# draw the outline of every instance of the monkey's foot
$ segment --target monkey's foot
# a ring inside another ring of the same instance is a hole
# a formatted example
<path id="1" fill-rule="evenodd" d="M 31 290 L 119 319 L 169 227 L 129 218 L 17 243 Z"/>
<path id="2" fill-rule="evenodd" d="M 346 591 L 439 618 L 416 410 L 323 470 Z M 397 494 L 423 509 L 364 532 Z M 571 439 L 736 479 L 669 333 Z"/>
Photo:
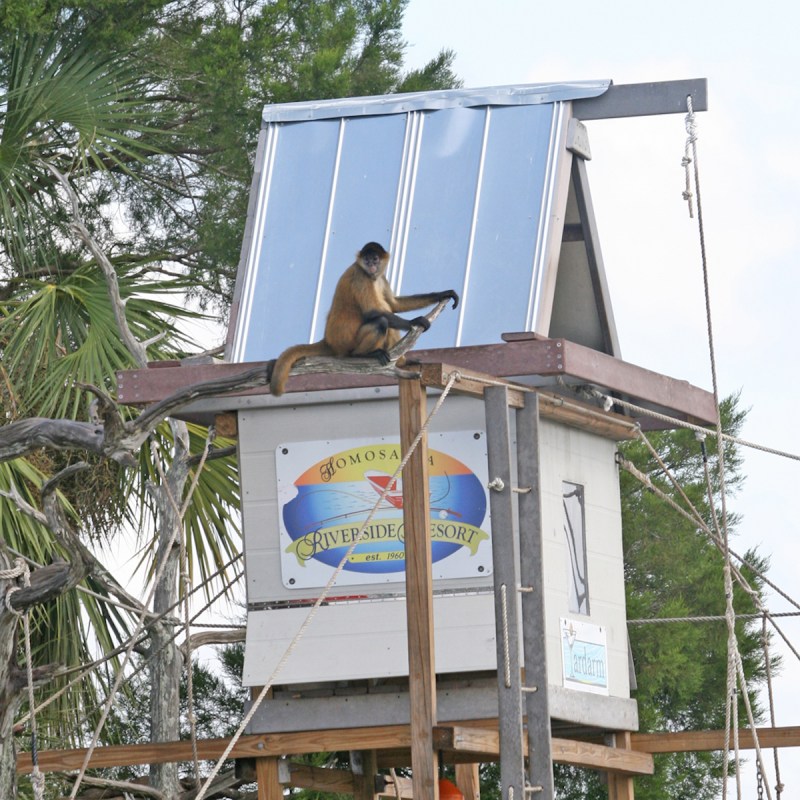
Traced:
<path id="1" fill-rule="evenodd" d="M 366 353 L 364 357 L 369 358 L 373 358 L 377 359 L 382 366 L 388 366 L 391 362 L 391 357 L 388 351 L 384 349 L 376 349 L 376 350 Z"/>

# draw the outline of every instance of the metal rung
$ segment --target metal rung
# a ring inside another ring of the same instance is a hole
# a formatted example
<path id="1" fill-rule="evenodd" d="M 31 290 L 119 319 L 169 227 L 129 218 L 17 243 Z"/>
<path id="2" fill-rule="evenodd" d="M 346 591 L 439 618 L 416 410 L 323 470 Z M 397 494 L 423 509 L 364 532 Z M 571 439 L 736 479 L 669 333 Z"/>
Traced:
<path id="1" fill-rule="evenodd" d="M 523 593 L 533 593 L 535 589 L 531 586 L 519 586 L 518 588 L 518 592 Z"/>
<path id="2" fill-rule="evenodd" d="M 527 687 L 524 686 L 520 688 L 522 692 L 533 693 L 538 692 L 538 688 L 537 686 Z"/>
<path id="3" fill-rule="evenodd" d="M 524 789 L 525 793 L 538 793 L 543 791 L 543 786 L 539 785 L 535 785 L 531 786 L 525 786 Z"/>

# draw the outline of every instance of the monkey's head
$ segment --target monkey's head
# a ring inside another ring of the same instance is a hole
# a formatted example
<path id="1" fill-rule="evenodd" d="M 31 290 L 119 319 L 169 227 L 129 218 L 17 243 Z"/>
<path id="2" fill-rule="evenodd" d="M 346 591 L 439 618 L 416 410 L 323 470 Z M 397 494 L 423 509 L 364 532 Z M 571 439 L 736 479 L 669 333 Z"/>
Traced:
<path id="1" fill-rule="evenodd" d="M 379 276 L 383 271 L 389 259 L 390 254 L 378 242 L 369 242 L 363 246 L 357 254 L 357 261 L 363 270 L 373 279 Z"/>

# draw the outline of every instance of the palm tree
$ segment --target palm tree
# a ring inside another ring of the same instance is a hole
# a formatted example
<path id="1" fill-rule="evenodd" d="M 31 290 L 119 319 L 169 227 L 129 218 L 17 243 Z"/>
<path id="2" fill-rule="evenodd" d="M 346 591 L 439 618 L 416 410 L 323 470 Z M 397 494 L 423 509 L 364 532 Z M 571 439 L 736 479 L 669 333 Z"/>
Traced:
<path id="1" fill-rule="evenodd" d="M 119 176 L 136 181 L 149 159 L 167 158 L 158 125 L 168 114 L 132 56 L 101 60 L 68 27 L 47 38 L 19 33 L 12 45 L 8 69 L 0 86 L 0 390 L 6 425 L 31 418 L 86 420 L 93 414 L 91 399 L 113 396 L 117 370 L 143 365 L 141 355 L 158 360 L 182 357 L 191 344 L 181 330 L 182 321 L 196 316 L 179 301 L 188 286 L 180 276 L 161 277 L 159 255 L 127 247 L 109 206 Z M 103 697 L 121 661 L 118 649 L 132 631 L 137 603 L 104 569 L 94 554 L 126 528 L 137 533 L 151 571 L 158 560 L 170 516 L 158 487 L 164 474 L 180 500 L 193 469 L 191 454 L 203 446 L 205 431 L 175 423 L 157 428 L 158 451 L 143 447 L 133 468 L 124 468 L 106 456 L 65 449 L 34 449 L 0 461 L 0 568 L 18 555 L 34 567 L 76 556 L 38 510 L 43 485 L 58 501 L 61 518 L 92 570 L 77 587 L 31 609 L 32 664 L 75 668 L 103 654 L 115 654 L 105 667 L 89 672 L 35 718 L 46 741 L 79 743 L 93 726 Z M 220 571 L 238 549 L 233 509 L 237 506 L 238 479 L 231 458 L 207 460 L 183 523 L 190 557 L 205 579 Z M 1 684 L 16 654 L 0 648 L 0 700 L 12 698 L 0 712 L 0 796 L 13 796 L 9 732 L 21 699 Z M 179 595 L 174 566 L 162 573 L 155 613 L 172 611 Z M 120 308 L 127 332 L 148 347 L 132 352 L 120 328 Z M 155 626 L 148 641 L 175 648 L 166 632 Z M 65 675 L 47 684 L 47 695 L 69 680 Z M 75 239 L 76 220 L 83 224 L 83 236 Z M 109 280 L 118 286 L 118 297 L 109 288 Z M 185 439 L 187 453 L 176 446 Z M 57 487 L 46 482 L 57 475 Z"/>

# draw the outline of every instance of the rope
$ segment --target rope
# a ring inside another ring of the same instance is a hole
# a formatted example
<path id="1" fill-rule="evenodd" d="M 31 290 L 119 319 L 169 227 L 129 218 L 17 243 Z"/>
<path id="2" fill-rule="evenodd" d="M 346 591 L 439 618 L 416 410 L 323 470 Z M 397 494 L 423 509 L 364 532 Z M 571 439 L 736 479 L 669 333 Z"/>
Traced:
<path id="1" fill-rule="evenodd" d="M 676 503 L 674 499 L 652 483 L 651 479 L 626 460 L 618 457 L 618 464 L 641 482 L 662 500 L 704 532 L 722 553 L 722 544 L 717 538 L 715 534 L 696 513 L 691 514 Z M 764 609 L 758 596 L 749 585 L 739 570 L 734 570 L 737 581 L 751 597 L 754 603 L 761 613 L 767 613 L 774 627 L 794 655 L 800 660 L 800 654 L 769 613 Z M 800 609 L 800 605 L 740 555 L 729 548 L 729 553 L 741 563 L 749 568 L 772 588 L 792 604 Z"/>
<path id="2" fill-rule="evenodd" d="M 736 682 L 737 672 L 750 725 L 755 729 L 744 672 L 735 631 L 735 611 L 733 605 L 733 589 L 731 555 L 729 551 L 729 536 L 725 479 L 724 442 L 722 436 L 718 382 L 709 287 L 708 264 L 697 152 L 697 139 L 695 119 L 691 95 L 687 95 L 686 125 L 687 135 L 686 152 L 691 149 L 694 182 L 697 204 L 697 218 L 702 267 L 709 355 L 715 411 L 715 419 L 721 523 L 717 521 L 710 480 L 707 473 L 707 483 L 709 494 L 709 502 L 715 526 L 722 536 L 725 563 L 723 571 L 726 606 L 726 620 L 728 628 L 728 662 L 725 749 L 727 754 L 730 743 L 730 710 L 732 705 L 734 718 L 738 715 L 738 705 L 736 697 Z M 738 730 L 734 730 L 734 741 L 736 764 L 737 796 L 741 799 Z M 757 735 L 754 730 L 753 735 L 760 768 L 763 764 Z M 727 774 L 723 778 L 723 800 L 726 798 Z M 772 798 L 767 786 L 767 797 Z M 703 460 L 707 471 L 707 459 Z"/>
<path id="3" fill-rule="evenodd" d="M 10 601 L 10 596 L 15 592 L 19 591 L 20 587 L 11 585 L 5 593 L 5 605 L 10 612 L 22 620 L 23 625 L 28 699 L 29 709 L 34 709 L 35 705 L 30 623 L 30 608 L 22 612 L 15 610 Z M 36 723 L 35 714 L 30 715 L 32 769 L 31 780 L 35 800 L 44 800 L 45 779 L 43 773 L 39 770 Z M 0 580 L 10 580 L 21 578 L 24 587 L 30 587 L 30 571 L 24 559 L 17 557 L 13 568 L 0 571 Z"/>
<path id="4" fill-rule="evenodd" d="M 769 637 L 767 631 L 767 615 L 764 613 L 762 621 L 762 644 L 764 653 L 765 667 L 765 672 L 767 683 L 770 718 L 771 727 L 775 728 L 776 720 L 772 679 L 771 660 L 769 648 Z M 779 800 L 782 794 L 783 788 L 780 773 L 780 766 L 778 752 L 778 747 L 773 748 L 774 756 L 774 763 L 776 779 L 776 795 Z M 757 771 L 760 779 L 762 777 L 763 771 L 761 768 Z"/>
<path id="5" fill-rule="evenodd" d="M 642 431 L 640 437 L 659 464 L 661 468 L 689 507 L 690 512 L 683 508 L 671 497 L 653 483 L 650 477 L 639 470 L 631 463 L 618 454 L 617 459 L 618 464 L 645 485 L 648 490 L 652 492 L 704 532 L 718 548 L 722 553 L 722 544 L 720 539 L 707 525 L 698 511 L 688 498 L 677 480 Z M 767 585 L 780 595 L 796 608 L 800 609 L 800 603 L 794 599 L 774 583 L 766 574 L 735 551 L 729 548 L 729 552 L 743 565 L 747 567 Z M 750 594 L 755 604 L 760 608 L 760 599 L 741 574 L 737 572 L 737 579 L 742 587 Z"/>
<path id="6" fill-rule="evenodd" d="M 502 627 L 503 641 L 504 663 L 504 683 L 506 688 L 511 688 L 511 673 L 509 635 L 508 609 L 506 584 L 501 584 L 501 605 Z"/>
<path id="7" fill-rule="evenodd" d="M 56 692 L 52 694 L 33 710 L 37 715 L 88 675 L 93 673 L 101 666 L 125 651 L 126 647 L 135 639 L 130 636 L 128 640 L 105 655 L 81 668 L 76 676 Z M 176 632 L 162 647 L 151 653 L 149 658 L 136 668 L 125 680 L 129 680 L 144 669 L 160 651 L 178 636 L 180 632 Z M 202 583 L 191 591 L 197 592 L 243 556 L 240 552 Z M 141 631 L 144 633 L 174 610 L 180 603 L 176 603 L 170 608 L 158 615 L 151 618 Z M 192 618 L 195 619 L 212 605 L 229 587 L 225 586 Z M 18 720 L 18 724 L 24 724 L 28 720 L 30 713 Z M 235 575 L 231 584 L 239 579 L 244 574 L 241 570 Z"/>
<path id="8" fill-rule="evenodd" d="M 593 396 L 602 400 L 609 410 L 614 405 L 667 423 L 674 427 L 680 427 L 710 436 L 720 436 L 722 440 L 731 442 L 735 444 L 793 460 L 800 461 L 800 455 L 769 447 L 725 433 L 720 434 L 707 428 L 676 418 L 610 395 L 609 395 L 593 387 L 587 391 Z M 563 382 L 563 385 L 568 387 L 570 385 Z"/>
<path id="9" fill-rule="evenodd" d="M 460 379 L 460 373 L 455 370 L 449 375 L 446 384 L 419 432 L 372 508 L 346 552 L 338 564 L 321 593 L 310 608 L 303 622 L 267 681 L 254 701 L 194 800 L 203 800 L 210 786 L 273 685 L 275 680 L 283 669 L 322 605 L 358 544 L 376 512 L 426 433 L 431 422 L 442 406 L 454 383 Z"/>
<path id="10" fill-rule="evenodd" d="M 703 530 L 722 552 L 722 544 L 714 533 L 702 520 L 683 509 L 670 497 L 653 484 L 648 477 L 627 462 L 620 460 L 621 465 L 644 483 L 647 487 L 675 509 Z M 773 625 L 796 656 L 800 659 L 800 655 L 769 614 L 762 606 L 757 594 L 750 588 L 742 574 L 737 570 L 733 570 L 728 560 L 729 574 L 732 570 L 738 581 L 751 595 L 756 605 L 764 615 L 768 616 Z M 735 684 L 731 697 L 726 699 L 726 727 L 725 758 L 730 748 L 731 714 L 735 711 L 738 716 L 737 690 Z M 737 646 L 734 650 L 734 658 L 729 660 L 729 670 L 733 671 L 734 678 L 738 676 L 741 686 L 747 687 L 740 654 Z M 747 692 L 745 687 L 743 697 L 751 728 L 756 728 Z M 760 753 L 760 746 L 754 733 L 754 743 L 759 763 L 763 764 Z M 730 617 L 726 608 L 726 614 L 715 619 L 721 619 L 730 625 Z M 727 553 L 745 563 L 742 558 L 729 549 Z M 727 782 L 723 781 L 723 797 L 727 797 Z M 737 754 L 736 759 L 737 777 L 739 768 L 739 760 Z M 738 745 L 735 740 L 734 746 L 738 754 Z"/>
<path id="11" fill-rule="evenodd" d="M 680 623 L 704 623 L 726 621 L 726 615 L 698 615 L 696 616 L 647 618 L 631 619 L 627 620 L 627 624 L 637 626 L 651 624 Z M 757 613 L 736 614 L 736 620 L 746 620 L 750 621 L 758 619 L 781 617 L 796 617 L 800 616 L 800 612 L 771 612 L 761 611 Z"/>

